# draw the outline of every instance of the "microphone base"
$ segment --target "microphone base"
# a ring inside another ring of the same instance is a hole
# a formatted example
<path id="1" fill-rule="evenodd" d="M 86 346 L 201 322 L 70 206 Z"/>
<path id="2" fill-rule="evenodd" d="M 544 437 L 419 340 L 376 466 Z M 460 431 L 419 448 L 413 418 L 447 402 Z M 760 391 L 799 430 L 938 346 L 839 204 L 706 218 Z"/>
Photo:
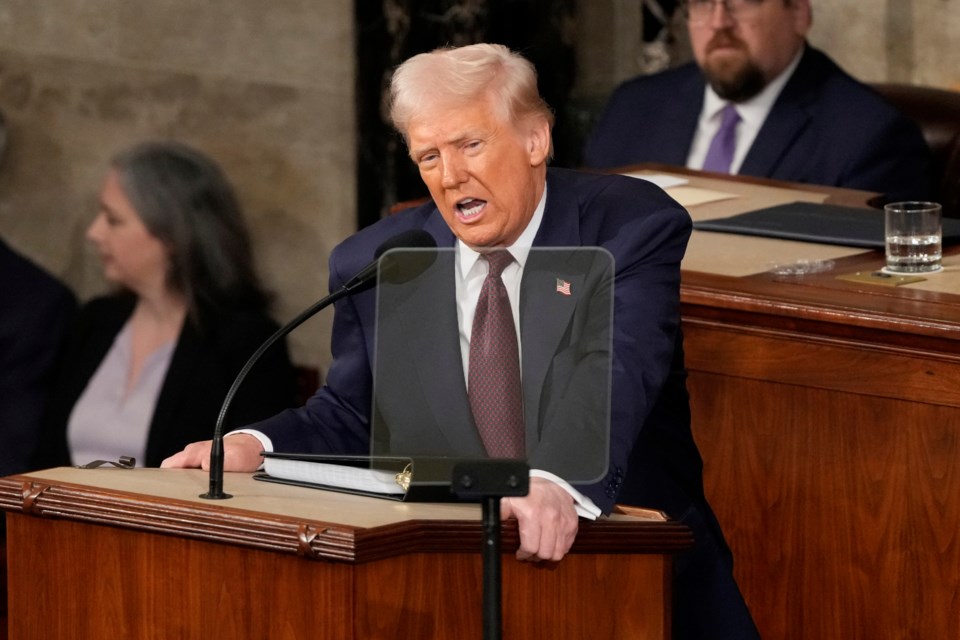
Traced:
<path id="1" fill-rule="evenodd" d="M 200 498 L 205 499 L 214 500 L 229 499 L 233 497 L 232 495 L 221 491 L 219 492 L 209 492 L 199 495 Z"/>

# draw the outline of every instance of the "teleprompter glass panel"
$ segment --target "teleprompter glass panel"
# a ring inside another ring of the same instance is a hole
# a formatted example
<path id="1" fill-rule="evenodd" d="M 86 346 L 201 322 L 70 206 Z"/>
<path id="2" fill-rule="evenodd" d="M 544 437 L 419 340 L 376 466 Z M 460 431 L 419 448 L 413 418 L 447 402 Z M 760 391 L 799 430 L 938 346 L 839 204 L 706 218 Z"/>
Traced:
<path id="1" fill-rule="evenodd" d="M 604 476 L 608 464 L 614 267 L 612 255 L 601 248 L 531 248 L 526 256 L 517 256 L 522 263 L 522 277 L 518 287 L 519 335 L 526 462 L 531 468 L 546 470 L 574 484 L 595 481 Z M 451 469 L 457 462 L 488 457 L 470 409 L 464 353 L 470 351 L 458 317 L 457 291 L 463 268 L 454 249 L 394 249 L 381 256 L 377 300 L 371 457 L 401 457 L 413 459 L 413 481 L 449 482 Z"/>

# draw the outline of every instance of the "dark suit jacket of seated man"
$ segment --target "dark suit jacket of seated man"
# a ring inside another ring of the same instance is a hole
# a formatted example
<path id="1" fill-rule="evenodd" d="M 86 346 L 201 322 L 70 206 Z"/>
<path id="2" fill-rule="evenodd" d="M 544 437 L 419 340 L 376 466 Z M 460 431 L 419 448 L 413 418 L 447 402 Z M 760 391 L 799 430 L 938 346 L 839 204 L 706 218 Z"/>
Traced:
<path id="1" fill-rule="evenodd" d="M 926 199 L 932 192 L 930 153 L 918 127 L 869 87 L 850 76 L 821 51 L 806 45 L 796 69 L 786 82 L 735 173 L 790 181 L 872 191 L 885 194 L 888 201 Z M 706 80 L 697 63 L 692 62 L 678 68 L 630 80 L 615 90 L 586 143 L 583 164 L 595 168 L 614 168 L 649 162 L 703 168 L 687 164 L 705 101 Z M 782 0 L 767 0 L 764 4 L 773 6 Z"/>

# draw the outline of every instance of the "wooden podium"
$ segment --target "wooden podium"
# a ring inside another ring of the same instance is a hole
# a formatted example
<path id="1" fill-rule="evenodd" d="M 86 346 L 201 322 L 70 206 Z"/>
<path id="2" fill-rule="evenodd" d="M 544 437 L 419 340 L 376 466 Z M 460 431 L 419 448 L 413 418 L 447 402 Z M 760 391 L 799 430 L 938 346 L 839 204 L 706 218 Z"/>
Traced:
<path id="1" fill-rule="evenodd" d="M 197 497 L 207 489 L 207 473 L 195 470 L 61 468 L 0 479 L 0 507 L 7 511 L 9 638 L 202 638 L 461 639 L 482 637 L 481 508 L 467 504 L 410 504 L 255 481 L 247 474 L 227 474 L 225 484 L 234 499 L 211 502 Z M 521 563 L 512 558 L 518 542 L 515 522 L 503 524 L 503 638 L 669 638 L 671 555 L 692 545 L 690 530 L 681 524 L 657 519 L 615 515 L 595 522 L 583 522 L 573 550 L 561 563 Z"/>

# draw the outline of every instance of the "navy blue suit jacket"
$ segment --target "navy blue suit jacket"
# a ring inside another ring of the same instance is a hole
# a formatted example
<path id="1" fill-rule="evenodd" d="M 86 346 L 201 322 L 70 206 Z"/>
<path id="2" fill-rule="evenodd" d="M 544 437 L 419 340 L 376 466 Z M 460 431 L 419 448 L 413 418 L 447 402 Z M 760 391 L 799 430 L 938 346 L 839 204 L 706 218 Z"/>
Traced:
<path id="1" fill-rule="evenodd" d="M 617 503 L 658 508 L 692 527 L 696 547 L 676 559 L 673 614 L 675 638 L 755 639 L 756 631 L 733 578 L 731 554 L 703 492 L 701 459 L 692 436 L 680 327 L 680 266 L 692 225 L 688 213 L 656 186 L 633 178 L 550 169 L 547 175 L 546 207 L 534 247 L 602 247 L 615 258 L 609 466 L 600 481 L 575 486 L 607 513 Z M 364 455 L 369 452 L 376 302 L 374 290 L 339 300 L 335 311 L 332 345 L 334 359 L 325 385 L 303 406 L 250 426 L 270 436 L 275 451 Z M 407 367 L 397 366 L 398 375 L 421 382 L 421 390 L 407 385 L 410 405 L 430 408 L 419 412 L 415 427 L 432 455 L 483 455 L 479 437 L 465 426 L 471 423 L 457 335 L 453 265 L 414 298 L 437 312 L 419 335 L 410 331 Z M 527 263 L 521 285 L 520 316 L 528 459 L 532 467 L 550 470 L 556 460 L 586 449 L 561 412 L 553 413 L 545 397 L 555 392 L 548 382 L 566 363 L 569 343 L 557 335 L 575 329 L 577 312 L 534 313 L 524 304 L 531 284 L 544 275 Z M 382 220 L 345 240 L 330 257 L 330 289 L 334 291 L 372 260 L 377 247 L 394 235 L 414 228 L 428 231 L 441 247 L 453 247 L 456 240 L 432 202 Z M 554 354 L 543 348 L 545 337 L 560 348 Z"/>
<path id="2" fill-rule="evenodd" d="M 929 197 L 932 187 L 928 150 L 919 129 L 870 88 L 848 75 L 823 53 L 807 46 L 795 71 L 782 90 L 742 164 L 739 174 L 881 192 L 892 200 L 921 199 Z M 696 64 L 691 63 L 676 69 L 627 81 L 615 91 L 589 139 L 584 154 L 586 166 L 606 168 L 653 162 L 684 166 L 691 147 L 703 101 L 705 80 Z"/>
<path id="3" fill-rule="evenodd" d="M 688 214 L 658 188 L 639 180 L 549 169 L 545 215 L 534 243 L 537 247 L 603 246 L 616 260 L 610 465 L 606 477 L 597 483 L 578 487 L 606 512 L 621 498 L 679 515 L 702 498 L 701 462 L 691 435 L 679 330 L 679 295 L 680 267 L 691 225 Z M 252 426 L 271 438 L 275 451 L 367 454 L 369 446 L 376 295 L 372 290 L 338 301 L 334 321 L 332 346 L 334 359 L 325 385 L 303 406 Z M 333 251 L 330 261 L 330 290 L 335 290 L 373 258 L 375 249 L 393 235 L 416 227 L 430 232 L 439 247 L 454 247 L 455 238 L 432 202 L 418 208 L 389 217 L 347 239 Z M 444 351 L 453 371 L 447 371 L 449 392 L 466 401 L 459 349 L 454 328 L 456 310 L 451 296 L 446 332 L 437 338 L 436 348 Z M 521 312 L 521 330 L 525 373 L 533 340 L 526 337 L 544 318 Z M 560 434 L 545 434 L 550 427 L 534 416 L 541 428 L 540 445 L 554 447 Z M 527 451 L 532 464 L 550 465 L 535 445 Z M 477 451 L 475 436 L 466 446 L 466 454 Z M 450 455 L 464 455 L 463 451 L 450 450 Z M 447 280 L 452 291 L 453 272 Z"/>

